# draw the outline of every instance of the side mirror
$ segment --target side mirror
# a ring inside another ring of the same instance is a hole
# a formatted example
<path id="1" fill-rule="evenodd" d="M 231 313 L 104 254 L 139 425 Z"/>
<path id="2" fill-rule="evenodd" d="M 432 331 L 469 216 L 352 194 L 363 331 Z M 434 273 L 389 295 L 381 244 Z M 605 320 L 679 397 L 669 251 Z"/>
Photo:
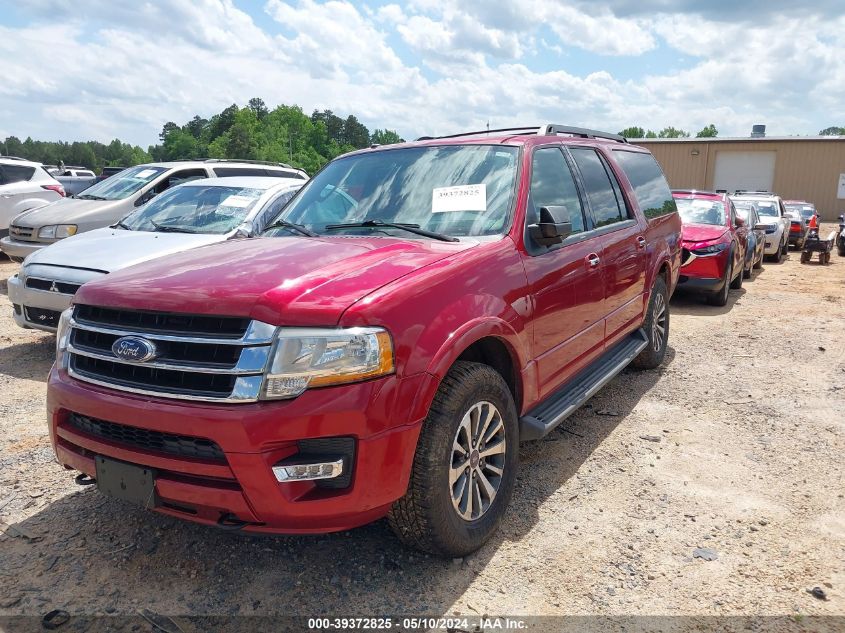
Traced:
<path id="1" fill-rule="evenodd" d="M 154 198 L 157 194 L 154 189 L 151 189 L 145 193 L 136 200 L 134 204 L 135 207 L 145 204 Z"/>
<path id="2" fill-rule="evenodd" d="M 530 238 L 536 243 L 543 246 L 550 246 L 560 243 L 573 232 L 568 211 L 565 206 L 549 206 L 540 208 L 540 214 L 539 223 L 528 226 Z"/>
<path id="3" fill-rule="evenodd" d="M 768 227 L 769 225 L 763 223 L 759 223 L 754 225 L 753 229 L 756 231 L 765 231 Z"/>
<path id="4" fill-rule="evenodd" d="M 237 239 L 248 238 L 254 237 L 256 233 L 253 223 L 249 221 L 245 221 L 238 226 L 232 236 L 233 239 Z"/>
<path id="5" fill-rule="evenodd" d="M 744 219 L 736 216 L 735 221 L 735 226 L 740 228 L 745 226 L 746 224 Z"/>

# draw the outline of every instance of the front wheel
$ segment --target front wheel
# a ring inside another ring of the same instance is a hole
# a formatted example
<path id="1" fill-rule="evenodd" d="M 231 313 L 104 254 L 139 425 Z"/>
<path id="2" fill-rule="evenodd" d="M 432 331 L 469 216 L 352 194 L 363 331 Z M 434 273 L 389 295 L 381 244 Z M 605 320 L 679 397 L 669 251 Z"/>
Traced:
<path id="1" fill-rule="evenodd" d="M 732 259 L 731 257 L 726 265 L 726 273 L 720 290 L 715 294 L 707 295 L 707 302 L 711 305 L 720 307 L 727 306 L 731 281 L 732 269 Z"/>
<path id="2" fill-rule="evenodd" d="M 761 250 L 760 257 L 755 262 L 753 266 L 753 268 L 758 270 L 763 268 L 764 253 L 762 249 Z"/>
<path id="3" fill-rule="evenodd" d="M 838 252 L 839 256 L 845 257 L 845 241 L 841 241 L 838 245 Z"/>
<path id="4" fill-rule="evenodd" d="M 441 383 L 422 428 L 406 494 L 394 503 L 387 517 L 392 529 L 405 544 L 445 557 L 462 557 L 480 548 L 493 534 L 501 522 L 513 491 L 518 463 L 518 447 L 519 439 L 516 407 L 509 389 L 501 375 L 488 365 L 460 361 L 455 363 Z"/>
<path id="5" fill-rule="evenodd" d="M 655 281 L 651 294 L 646 318 L 643 324 L 648 340 L 648 344 L 632 362 L 633 366 L 640 369 L 653 369 L 657 367 L 663 362 L 667 348 L 669 329 L 669 300 L 667 287 L 663 278 L 659 276 Z"/>

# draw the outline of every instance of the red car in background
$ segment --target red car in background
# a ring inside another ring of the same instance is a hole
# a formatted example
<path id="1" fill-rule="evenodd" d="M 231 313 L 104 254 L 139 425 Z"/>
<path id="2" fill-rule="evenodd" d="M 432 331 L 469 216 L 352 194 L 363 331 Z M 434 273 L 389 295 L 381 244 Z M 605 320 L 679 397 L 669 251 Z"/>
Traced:
<path id="1" fill-rule="evenodd" d="M 692 190 L 674 190 L 673 194 L 682 220 L 682 264 L 678 287 L 703 293 L 711 305 L 722 306 L 727 304 L 729 289 L 741 289 L 747 262 L 746 254 L 748 239 L 748 230 L 743 219 L 737 216 L 736 209 L 727 194 Z"/>

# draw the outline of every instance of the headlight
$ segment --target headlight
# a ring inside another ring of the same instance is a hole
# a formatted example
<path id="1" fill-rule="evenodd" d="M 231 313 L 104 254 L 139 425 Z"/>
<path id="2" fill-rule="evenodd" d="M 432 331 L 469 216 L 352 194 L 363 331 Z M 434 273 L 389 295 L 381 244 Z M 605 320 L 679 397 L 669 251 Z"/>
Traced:
<path id="1" fill-rule="evenodd" d="M 311 328 L 281 328 L 277 334 L 271 365 L 266 377 L 263 393 L 265 399 L 294 398 L 309 388 L 350 383 L 389 374 L 394 371 L 392 340 L 388 332 L 380 328 L 323 329 Z"/>
<path id="2" fill-rule="evenodd" d="M 63 311 L 60 316 L 57 327 L 56 340 L 56 362 L 58 366 L 62 366 L 63 362 L 63 357 L 68 345 L 71 329 L 70 325 L 73 309 L 72 307 Z"/>
<path id="3" fill-rule="evenodd" d="M 728 243 L 723 242 L 715 244 L 699 248 L 693 249 L 692 248 L 692 252 L 699 256 L 706 255 L 710 255 L 718 253 L 724 250 L 728 245 Z"/>
<path id="4" fill-rule="evenodd" d="M 61 225 L 50 225 L 40 228 L 38 232 L 38 237 L 49 239 L 62 239 L 76 234 L 78 229 L 77 225 L 67 224 Z"/>

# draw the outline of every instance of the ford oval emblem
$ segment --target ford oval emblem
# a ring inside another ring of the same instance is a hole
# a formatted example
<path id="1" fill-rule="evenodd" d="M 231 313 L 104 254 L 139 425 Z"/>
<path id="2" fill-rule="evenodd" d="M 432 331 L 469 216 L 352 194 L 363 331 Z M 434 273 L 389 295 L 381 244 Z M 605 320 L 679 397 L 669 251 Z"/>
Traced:
<path id="1" fill-rule="evenodd" d="M 150 341 L 143 338 L 132 336 L 125 336 L 114 341 L 111 348 L 114 355 L 119 359 L 129 361 L 142 363 L 151 360 L 156 357 L 157 353 L 155 345 Z"/>

